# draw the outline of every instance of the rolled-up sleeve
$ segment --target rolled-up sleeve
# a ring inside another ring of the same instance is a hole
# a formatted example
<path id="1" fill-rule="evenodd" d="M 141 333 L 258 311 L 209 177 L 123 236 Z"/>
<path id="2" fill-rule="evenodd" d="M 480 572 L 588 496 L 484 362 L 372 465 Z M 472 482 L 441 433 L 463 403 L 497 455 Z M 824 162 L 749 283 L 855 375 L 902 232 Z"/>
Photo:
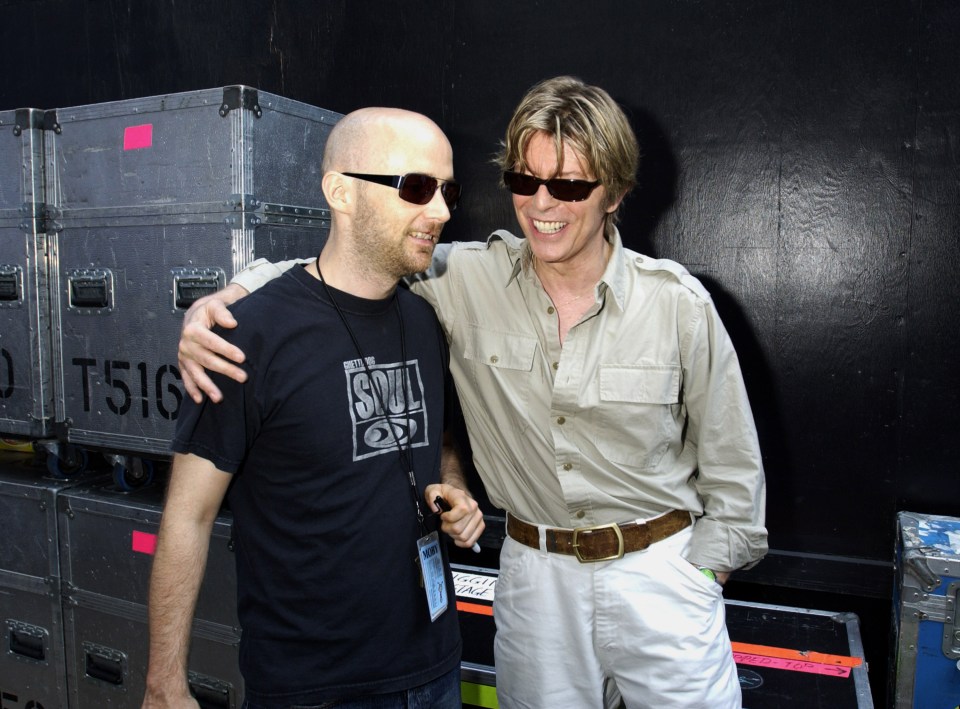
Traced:
<path id="1" fill-rule="evenodd" d="M 732 343 L 710 300 L 697 299 L 692 302 L 688 332 L 680 332 L 683 357 L 684 396 L 688 417 L 688 435 L 697 447 L 697 469 L 695 486 L 703 502 L 704 512 L 694 529 L 692 545 L 688 555 L 689 561 L 720 571 L 730 571 L 755 565 L 767 553 L 767 532 L 765 528 L 765 478 L 757 434 L 738 359 Z"/>
<path id="2" fill-rule="evenodd" d="M 296 265 L 311 263 L 314 258 L 290 260 L 272 263 L 263 258 L 256 260 L 235 275 L 230 283 L 239 285 L 249 292 L 253 292 L 291 268 Z"/>

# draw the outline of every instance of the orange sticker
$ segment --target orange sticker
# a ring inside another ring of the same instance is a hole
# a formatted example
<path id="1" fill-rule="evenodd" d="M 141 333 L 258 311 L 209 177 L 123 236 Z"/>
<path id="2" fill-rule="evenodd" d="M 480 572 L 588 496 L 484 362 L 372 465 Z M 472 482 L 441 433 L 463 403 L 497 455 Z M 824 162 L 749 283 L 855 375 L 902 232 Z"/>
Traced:
<path id="1" fill-rule="evenodd" d="M 864 661 L 860 658 L 828 654 L 811 651 L 804 651 L 792 649 L 732 642 L 733 652 L 803 662 L 810 662 L 827 665 L 850 667 L 859 667 Z"/>
<path id="2" fill-rule="evenodd" d="M 736 664 L 771 668 L 792 671 L 848 678 L 851 672 L 849 667 L 818 663 L 806 661 L 801 661 L 737 652 L 733 652 L 734 658 Z"/>

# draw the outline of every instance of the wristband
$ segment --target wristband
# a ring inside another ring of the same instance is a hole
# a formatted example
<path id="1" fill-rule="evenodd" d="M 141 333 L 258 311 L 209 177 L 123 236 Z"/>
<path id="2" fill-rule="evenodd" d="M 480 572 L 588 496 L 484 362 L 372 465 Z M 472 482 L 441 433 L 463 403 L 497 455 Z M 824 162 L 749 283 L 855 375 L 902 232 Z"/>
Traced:
<path id="1" fill-rule="evenodd" d="M 716 582 L 717 578 L 715 573 L 712 569 L 705 567 L 698 567 L 698 570 L 706 577 L 711 581 Z"/>

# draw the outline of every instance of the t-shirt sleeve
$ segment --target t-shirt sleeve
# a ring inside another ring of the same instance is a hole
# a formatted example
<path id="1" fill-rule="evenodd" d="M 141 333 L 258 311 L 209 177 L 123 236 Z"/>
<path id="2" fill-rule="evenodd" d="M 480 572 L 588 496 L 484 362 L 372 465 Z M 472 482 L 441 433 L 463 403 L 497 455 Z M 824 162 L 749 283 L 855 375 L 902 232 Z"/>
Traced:
<path id="1" fill-rule="evenodd" d="M 247 362 L 243 366 L 247 373 L 247 382 L 241 383 L 217 373 L 209 374 L 224 395 L 220 403 L 214 403 L 206 396 L 199 405 L 187 396 L 178 418 L 172 446 L 173 451 L 180 453 L 191 453 L 210 461 L 220 470 L 231 473 L 237 472 L 254 437 L 259 419 L 253 395 L 255 372 Z M 246 343 L 236 330 L 226 330 L 218 333 L 229 341 L 243 348 Z"/>

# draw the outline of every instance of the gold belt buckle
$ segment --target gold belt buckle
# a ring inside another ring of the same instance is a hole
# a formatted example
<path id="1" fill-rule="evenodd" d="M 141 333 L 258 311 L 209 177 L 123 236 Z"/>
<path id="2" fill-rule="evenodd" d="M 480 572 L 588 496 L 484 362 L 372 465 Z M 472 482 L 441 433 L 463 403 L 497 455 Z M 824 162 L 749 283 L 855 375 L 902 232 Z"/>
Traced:
<path id="1" fill-rule="evenodd" d="M 601 525 L 589 527 L 581 527 L 573 529 L 573 536 L 572 545 L 577 560 L 581 563 L 591 563 L 619 559 L 624 556 L 624 541 L 622 532 L 618 524 L 613 523 L 611 524 Z M 618 541 L 618 552 L 609 556 L 593 559 L 585 559 L 580 552 L 578 541 L 580 533 L 589 533 L 603 530 L 608 528 L 613 530 Z"/>

